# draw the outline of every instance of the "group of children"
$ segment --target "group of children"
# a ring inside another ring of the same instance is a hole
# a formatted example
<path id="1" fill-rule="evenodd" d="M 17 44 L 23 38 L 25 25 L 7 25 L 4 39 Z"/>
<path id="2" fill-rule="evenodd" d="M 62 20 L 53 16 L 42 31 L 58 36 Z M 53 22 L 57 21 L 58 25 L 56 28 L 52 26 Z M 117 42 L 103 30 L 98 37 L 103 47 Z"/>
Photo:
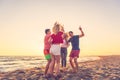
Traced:
<path id="1" fill-rule="evenodd" d="M 68 33 L 70 38 L 68 40 L 68 36 L 67 33 L 65 33 L 63 26 L 57 22 L 56 21 L 52 29 L 52 35 L 50 29 L 46 29 L 45 31 L 45 35 L 46 34 L 44 38 L 44 53 L 45 57 L 47 60 L 48 61 L 46 65 L 45 71 L 45 75 L 46 77 L 50 77 L 53 76 L 53 70 L 54 72 L 55 70 L 55 74 L 54 76 L 59 77 L 60 75 L 60 58 L 61 60 L 61 65 L 65 71 L 67 60 L 66 61 L 67 53 L 67 49 L 69 45 L 70 41 L 71 43 L 72 48 L 69 56 L 70 58 L 69 60 L 72 68 L 74 72 L 77 72 L 78 68 L 78 64 L 77 59 L 79 56 L 80 51 L 79 44 L 79 38 L 83 37 L 84 36 L 84 32 L 83 32 L 81 27 L 79 27 L 79 29 L 81 32 L 81 34 L 79 35 L 74 35 L 72 31 L 69 31 Z"/>

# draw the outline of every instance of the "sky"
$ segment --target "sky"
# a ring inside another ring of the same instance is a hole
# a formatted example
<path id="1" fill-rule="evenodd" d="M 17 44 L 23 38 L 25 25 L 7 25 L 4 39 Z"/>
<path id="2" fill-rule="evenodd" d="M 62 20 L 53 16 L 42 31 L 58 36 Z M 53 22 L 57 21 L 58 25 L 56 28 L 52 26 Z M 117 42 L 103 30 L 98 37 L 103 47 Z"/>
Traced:
<path id="1" fill-rule="evenodd" d="M 63 24 L 66 32 L 70 31 L 72 30 L 76 36 L 77 35 L 81 33 L 80 32 L 77 28 L 81 25 L 85 34 L 85 36 L 81 38 L 80 39 L 80 47 L 81 51 L 80 55 L 83 56 L 104 55 L 120 55 L 120 0 L 0 0 L 0 56 L 39 56 L 43 55 L 43 49 L 44 45 L 43 42 L 45 34 L 44 31 L 46 28 L 50 28 L 50 30 L 53 26 L 54 22 L 58 21 L 59 23 Z M 69 47 L 68 50 L 68 54 L 69 54 L 71 47 Z"/>

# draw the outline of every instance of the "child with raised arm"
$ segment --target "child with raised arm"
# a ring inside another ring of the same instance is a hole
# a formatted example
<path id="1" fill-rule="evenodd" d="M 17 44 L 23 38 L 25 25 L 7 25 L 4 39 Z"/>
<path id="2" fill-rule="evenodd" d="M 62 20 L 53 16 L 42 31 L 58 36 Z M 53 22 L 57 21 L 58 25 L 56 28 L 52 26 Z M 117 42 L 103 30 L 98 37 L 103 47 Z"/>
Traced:
<path id="1" fill-rule="evenodd" d="M 79 35 L 74 35 L 72 31 L 69 31 L 70 40 L 69 38 L 68 42 L 71 42 L 72 48 L 72 49 L 69 56 L 70 57 L 69 62 L 70 60 L 70 64 L 73 70 L 73 72 L 77 72 L 78 70 L 78 64 L 77 60 L 79 57 L 80 50 L 79 45 L 79 38 L 83 37 L 84 35 L 84 33 L 81 27 L 79 27 L 79 29 L 81 32 L 81 34 Z"/>

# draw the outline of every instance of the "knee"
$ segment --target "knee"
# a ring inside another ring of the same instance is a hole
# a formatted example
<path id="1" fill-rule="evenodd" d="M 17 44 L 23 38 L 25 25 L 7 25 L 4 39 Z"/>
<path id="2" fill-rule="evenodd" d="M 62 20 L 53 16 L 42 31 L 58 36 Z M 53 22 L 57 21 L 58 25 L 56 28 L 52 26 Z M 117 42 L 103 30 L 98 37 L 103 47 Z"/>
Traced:
<path id="1" fill-rule="evenodd" d="M 59 65 L 60 63 L 60 61 L 56 61 L 56 64 Z"/>
<path id="2" fill-rule="evenodd" d="M 60 59 L 57 59 L 56 62 L 58 64 L 60 64 Z"/>
<path id="3" fill-rule="evenodd" d="M 75 57 L 74 62 L 77 62 L 77 58 L 76 59 Z"/>
<path id="4" fill-rule="evenodd" d="M 53 63 L 51 64 L 55 63 L 55 61 L 53 58 L 50 63 Z"/>

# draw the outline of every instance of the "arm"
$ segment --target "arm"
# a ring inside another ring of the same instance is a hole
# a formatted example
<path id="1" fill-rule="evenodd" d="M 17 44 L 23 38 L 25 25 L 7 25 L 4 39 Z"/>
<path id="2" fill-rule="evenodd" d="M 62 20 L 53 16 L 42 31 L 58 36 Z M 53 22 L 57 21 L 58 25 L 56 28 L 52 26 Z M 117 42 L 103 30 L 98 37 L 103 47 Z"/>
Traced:
<path id="1" fill-rule="evenodd" d="M 48 41 L 51 45 L 52 43 L 52 38 L 50 37 Z"/>
<path id="2" fill-rule="evenodd" d="M 67 47 L 71 46 L 70 45 L 70 39 L 65 41 L 67 42 Z"/>
<path id="3" fill-rule="evenodd" d="M 64 38 L 65 33 L 64 32 L 64 28 L 62 24 L 60 27 L 60 32 L 62 32 L 62 38 Z"/>
<path id="4" fill-rule="evenodd" d="M 79 38 L 84 36 L 84 33 L 80 25 L 79 30 L 81 31 L 81 35 L 80 33 Z"/>

